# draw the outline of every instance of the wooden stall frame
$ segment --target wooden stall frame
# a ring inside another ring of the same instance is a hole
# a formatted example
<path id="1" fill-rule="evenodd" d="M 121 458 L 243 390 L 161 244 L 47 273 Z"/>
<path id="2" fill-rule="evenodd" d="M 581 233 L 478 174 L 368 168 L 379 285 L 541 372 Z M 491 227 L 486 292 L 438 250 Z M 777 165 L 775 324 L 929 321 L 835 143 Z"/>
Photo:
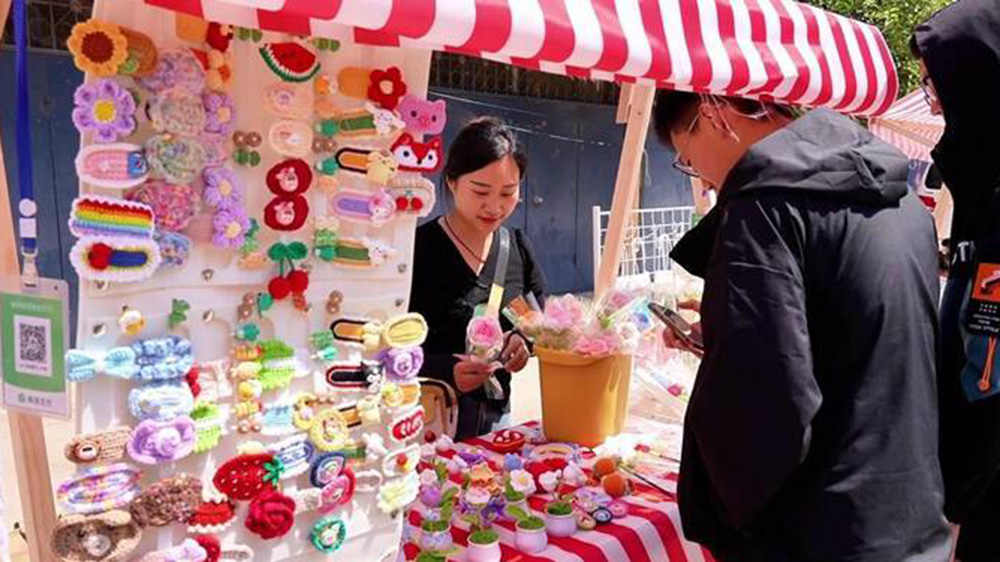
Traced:
<path id="1" fill-rule="evenodd" d="M 595 286 L 595 299 L 599 299 L 614 288 L 625 240 L 625 235 L 631 211 L 636 205 L 641 175 L 643 153 L 656 91 L 655 86 L 646 84 L 634 84 L 621 90 L 617 115 L 619 123 L 624 118 L 626 122 L 625 136 L 620 157 L 608 227 Z"/>
<path id="2" fill-rule="evenodd" d="M 20 496 L 30 560 L 34 562 L 56 561 L 49 546 L 49 539 L 56 524 L 56 515 L 42 417 L 8 409 L 7 413 L 18 485 L 18 492 Z M 4 291 L 20 290 L 20 271 L 14 225 L 3 153 L 3 143 L 0 137 L 0 277 L 19 281 L 12 286 L 4 286 Z M 11 6 L 11 0 L 0 0 L 0 29 L 4 28 Z"/>

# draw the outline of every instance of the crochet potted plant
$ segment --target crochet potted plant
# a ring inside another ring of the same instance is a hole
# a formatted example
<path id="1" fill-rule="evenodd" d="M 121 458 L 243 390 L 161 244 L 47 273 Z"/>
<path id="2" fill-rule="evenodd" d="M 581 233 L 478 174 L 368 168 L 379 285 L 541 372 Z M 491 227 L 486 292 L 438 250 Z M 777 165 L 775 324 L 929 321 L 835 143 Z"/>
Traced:
<path id="1" fill-rule="evenodd" d="M 438 517 L 434 519 L 428 518 L 422 522 L 421 529 L 420 546 L 427 551 L 445 551 L 452 548 L 451 522 L 454 506 L 454 500 L 459 488 L 451 488 L 442 495 Z"/>
<path id="2" fill-rule="evenodd" d="M 517 521 L 516 528 L 515 543 L 518 549 L 525 553 L 532 554 L 537 553 L 545 549 L 548 544 L 548 537 L 545 522 L 542 518 L 532 515 L 522 508 L 517 506 L 507 506 L 507 513 Z"/>
<path id="3" fill-rule="evenodd" d="M 577 523 L 573 513 L 573 508 L 569 501 L 560 499 L 549 503 L 546 508 L 545 526 L 549 534 L 555 537 L 568 537 L 573 535 L 577 527 Z"/>
<path id="4" fill-rule="evenodd" d="M 499 534 L 495 531 L 491 529 L 482 529 L 474 532 L 469 536 L 468 545 L 466 552 L 468 562 L 499 562 L 501 559 L 501 551 L 499 545 Z"/>
<path id="5" fill-rule="evenodd" d="M 504 497 L 508 507 L 516 507 L 525 510 L 527 497 L 535 492 L 536 488 L 533 476 L 528 472 L 522 469 L 516 469 L 511 472 L 506 479 L 504 490 Z M 507 515 L 513 517 L 508 510 Z"/>

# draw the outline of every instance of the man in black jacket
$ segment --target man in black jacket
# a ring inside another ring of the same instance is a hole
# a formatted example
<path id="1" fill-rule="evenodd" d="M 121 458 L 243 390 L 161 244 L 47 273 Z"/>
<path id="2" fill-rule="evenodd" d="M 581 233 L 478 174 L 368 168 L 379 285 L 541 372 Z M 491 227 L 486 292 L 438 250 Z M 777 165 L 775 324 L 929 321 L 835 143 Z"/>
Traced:
<path id="1" fill-rule="evenodd" d="M 701 313 L 705 353 L 687 412 L 678 499 L 686 536 L 709 547 L 720 561 L 801 562 L 942 562 L 949 557 L 949 532 L 942 513 L 943 493 L 937 454 L 937 400 L 935 382 L 938 283 L 937 244 L 932 217 L 907 186 L 907 158 L 847 118 L 828 110 L 815 110 L 795 120 L 779 107 L 749 101 L 664 91 L 657 100 L 654 120 L 659 138 L 678 152 L 676 168 L 701 178 L 719 191 L 718 205 L 679 242 L 671 257 L 706 281 Z"/>
<path id="2" fill-rule="evenodd" d="M 979 264 L 1000 264 L 1000 149 L 995 138 L 1000 130 L 1000 0 L 963 0 L 946 7 L 917 28 L 911 40 L 911 49 L 921 60 L 923 69 L 922 84 L 931 110 L 943 114 L 946 124 L 944 135 L 932 155 L 953 198 L 954 206 L 950 245 L 951 265 L 941 309 L 942 360 L 939 372 L 941 465 L 945 484 L 945 515 L 961 526 L 956 553 L 962 562 L 1000 561 L 1000 422 L 1000 370 L 995 369 L 996 360 L 987 363 L 985 350 L 996 344 L 997 334 L 968 326 L 969 292 L 970 281 L 979 273 Z"/>

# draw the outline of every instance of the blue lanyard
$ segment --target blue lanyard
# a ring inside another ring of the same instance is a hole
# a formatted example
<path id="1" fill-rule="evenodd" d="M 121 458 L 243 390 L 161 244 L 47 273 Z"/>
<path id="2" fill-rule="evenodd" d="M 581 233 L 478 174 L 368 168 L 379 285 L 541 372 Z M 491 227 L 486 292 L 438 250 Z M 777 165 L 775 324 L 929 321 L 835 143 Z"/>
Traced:
<path id="1" fill-rule="evenodd" d="M 15 78 L 16 90 L 16 148 L 18 167 L 18 181 L 20 192 L 20 198 L 18 208 L 19 217 L 18 228 L 21 240 L 21 253 L 27 258 L 33 258 L 37 253 L 37 232 L 36 221 L 37 207 L 34 199 L 31 142 L 31 121 L 30 117 L 27 60 L 27 23 L 26 0 L 14 0 L 13 10 L 16 50 L 16 74 Z"/>

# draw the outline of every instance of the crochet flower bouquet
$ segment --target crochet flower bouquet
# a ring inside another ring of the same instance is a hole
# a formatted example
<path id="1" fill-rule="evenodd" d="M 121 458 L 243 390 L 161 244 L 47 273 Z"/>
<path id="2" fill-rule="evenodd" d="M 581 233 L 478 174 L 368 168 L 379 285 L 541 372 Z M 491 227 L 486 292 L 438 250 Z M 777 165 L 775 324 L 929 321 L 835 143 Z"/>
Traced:
<path id="1" fill-rule="evenodd" d="M 517 327 L 533 340 L 536 346 L 549 350 L 569 352 L 590 357 L 599 357 L 634 353 L 640 343 L 642 335 L 633 318 L 632 312 L 641 301 L 626 292 L 616 291 L 599 301 L 592 302 L 584 301 L 571 294 L 547 299 L 543 312 L 525 315 Z"/>

